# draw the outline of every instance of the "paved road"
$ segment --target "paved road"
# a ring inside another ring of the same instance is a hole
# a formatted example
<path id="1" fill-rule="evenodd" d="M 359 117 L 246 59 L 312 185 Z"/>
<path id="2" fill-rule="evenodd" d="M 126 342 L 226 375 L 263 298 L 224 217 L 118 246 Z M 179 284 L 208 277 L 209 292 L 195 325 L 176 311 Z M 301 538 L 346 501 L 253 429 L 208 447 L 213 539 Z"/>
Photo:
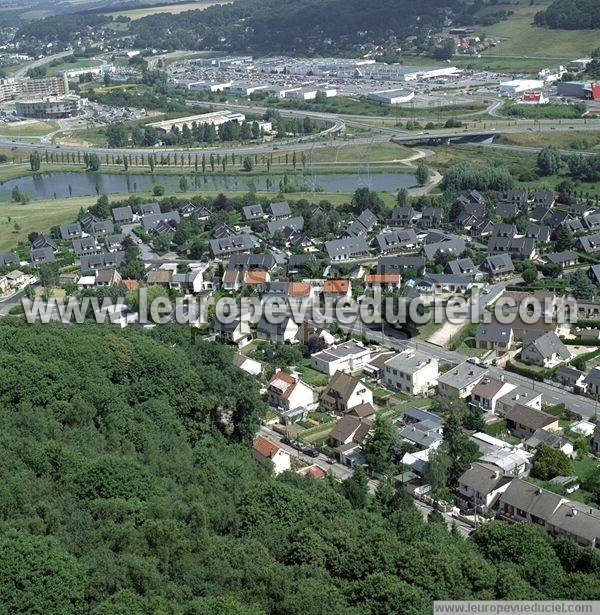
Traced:
<path id="1" fill-rule="evenodd" d="M 510 383 L 528 388 L 541 393 L 545 403 L 552 404 L 564 403 L 567 409 L 577 413 L 586 418 L 593 418 L 600 413 L 600 406 L 594 401 L 562 389 L 554 385 L 536 381 L 496 366 L 490 368 L 489 374 L 497 378 L 501 378 Z M 407 347 L 412 347 L 424 352 L 444 363 L 458 364 L 465 361 L 467 357 L 463 354 L 440 347 L 425 341 L 418 340 L 414 338 L 408 340 L 402 335 L 387 327 L 384 333 L 380 330 L 371 330 L 361 323 L 356 323 L 352 326 L 340 325 L 343 330 L 365 337 L 385 347 L 397 350 L 401 350 Z"/>
<path id="2" fill-rule="evenodd" d="M 72 55 L 73 51 L 69 50 L 58 53 L 36 60 L 21 68 L 14 72 L 12 76 L 19 78 L 24 77 L 29 69 L 38 67 L 46 64 L 56 59 L 60 59 Z"/>
<path id="3" fill-rule="evenodd" d="M 26 294 L 26 289 L 23 289 L 0 301 L 0 316 L 4 316 L 8 315 L 11 308 L 17 305 L 21 305 L 21 298 Z"/>
<path id="4" fill-rule="evenodd" d="M 332 463 L 326 455 L 321 454 L 316 458 L 312 458 L 281 442 L 282 435 L 267 426 L 260 426 L 260 432 L 267 437 L 276 442 L 293 457 L 297 458 L 308 464 L 312 464 L 316 463 L 339 479 L 344 480 L 351 476 L 353 472 L 352 469 L 339 463 Z M 443 513 L 444 518 L 449 528 L 454 524 L 462 535 L 468 536 L 474 528 L 460 520 L 453 518 L 449 513 Z M 413 499 L 415 505 L 426 520 L 432 510 L 431 506 L 417 499 Z M 379 483 L 376 479 L 369 479 L 368 486 L 370 493 L 374 493 Z"/>

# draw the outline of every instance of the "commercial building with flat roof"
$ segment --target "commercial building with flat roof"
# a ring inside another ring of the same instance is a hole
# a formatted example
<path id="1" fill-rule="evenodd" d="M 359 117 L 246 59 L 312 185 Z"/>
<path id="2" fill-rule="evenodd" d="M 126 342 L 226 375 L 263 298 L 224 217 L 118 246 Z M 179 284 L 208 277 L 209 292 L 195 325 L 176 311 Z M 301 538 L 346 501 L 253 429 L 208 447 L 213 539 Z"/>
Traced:
<path id="1" fill-rule="evenodd" d="M 245 115 L 241 113 L 236 113 L 226 110 L 214 112 L 156 122 L 147 125 L 154 127 L 157 131 L 168 132 L 175 126 L 180 130 L 186 125 L 191 129 L 193 124 L 212 124 L 217 129 L 221 125 L 231 121 L 236 121 L 241 124 L 246 120 Z"/>
<path id="2" fill-rule="evenodd" d="M 396 105 L 408 102 L 414 98 L 415 94 L 414 90 L 393 89 L 391 90 L 385 90 L 370 92 L 367 97 L 370 100 L 392 105 Z"/>

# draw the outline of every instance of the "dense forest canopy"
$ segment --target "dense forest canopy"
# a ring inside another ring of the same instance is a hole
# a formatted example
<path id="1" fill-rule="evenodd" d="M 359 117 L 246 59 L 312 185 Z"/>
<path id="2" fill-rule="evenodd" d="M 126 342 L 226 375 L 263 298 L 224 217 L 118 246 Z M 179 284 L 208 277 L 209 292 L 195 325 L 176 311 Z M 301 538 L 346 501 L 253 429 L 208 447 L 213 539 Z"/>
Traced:
<path id="1" fill-rule="evenodd" d="M 136 45 L 188 49 L 229 47 L 236 50 L 253 51 L 296 51 L 306 53 L 312 49 L 324 51 L 347 48 L 361 41 L 383 40 L 392 35 L 398 36 L 417 33 L 443 24 L 446 7 L 460 5 L 459 0 L 450 0 L 442 4 L 437 0 L 426 0 L 416 3 L 410 0 L 287 0 L 238 0 L 230 5 L 214 6 L 202 11 L 194 11 L 177 14 L 158 13 L 131 23 L 130 30 L 136 37 Z"/>
<path id="2" fill-rule="evenodd" d="M 545 10 L 540 12 L 535 15 L 535 24 L 542 25 L 555 29 L 566 29 L 570 30 L 585 29 L 595 29 L 600 28 L 600 0 L 556 0 Z"/>
<path id="3" fill-rule="evenodd" d="M 326 611 L 333 614 L 430 613 L 433 598 L 521 599 L 548 598 L 600 599 L 600 556 L 566 541 L 553 541 L 532 525 L 512 526 L 494 522 L 468 540 L 448 531 L 437 515 L 425 523 L 408 495 L 384 485 L 368 504 L 358 478 L 353 485 L 303 479 L 290 472 L 276 479 L 250 457 L 249 444 L 263 408 L 252 380 L 233 366 L 228 348 L 193 340 L 187 328 L 161 327 L 150 333 L 99 326 L 35 326 L 4 320 L 0 324 L 0 602 L 9 613 L 84 614 L 144 613 L 250 615 L 265 613 L 311 615 Z M 231 416 L 231 423 L 223 427 L 223 416 Z"/>

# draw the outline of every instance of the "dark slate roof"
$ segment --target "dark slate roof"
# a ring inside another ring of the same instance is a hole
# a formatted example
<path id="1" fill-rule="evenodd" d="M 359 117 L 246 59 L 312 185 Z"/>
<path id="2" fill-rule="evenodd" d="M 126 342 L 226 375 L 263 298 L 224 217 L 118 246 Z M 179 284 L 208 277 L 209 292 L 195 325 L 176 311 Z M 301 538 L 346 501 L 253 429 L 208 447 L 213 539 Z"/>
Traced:
<path id="1" fill-rule="evenodd" d="M 284 201 L 285 202 L 280 202 L 270 204 L 271 215 L 276 217 L 291 216 L 291 209 L 289 203 Z"/>
<path id="2" fill-rule="evenodd" d="M 545 358 L 549 358 L 556 354 L 563 360 L 567 360 L 571 358 L 571 354 L 555 332 L 551 331 L 545 332 L 534 331 L 523 334 L 523 351 L 531 345 L 535 347 L 540 354 Z"/>
<path id="3" fill-rule="evenodd" d="M 14 252 L 8 252 L 6 253 L 0 253 L 0 266 L 8 265 L 14 263 L 18 263 L 19 261 L 18 255 Z"/>
<path id="4" fill-rule="evenodd" d="M 492 323 L 488 324 L 484 323 L 480 323 L 477 328 L 475 338 L 477 342 L 501 342 L 508 343 L 511 337 L 512 329 L 510 325 L 498 324 Z"/>
<path id="5" fill-rule="evenodd" d="M 267 225 L 267 229 L 269 234 L 274 234 L 275 232 L 282 231 L 287 228 L 290 228 L 296 231 L 302 230 L 304 226 L 304 219 L 301 215 L 296 217 L 283 219 L 281 220 L 273 220 L 269 221 Z"/>
<path id="6" fill-rule="evenodd" d="M 124 264 L 125 260 L 125 252 L 121 251 L 99 254 L 98 255 L 82 256 L 80 262 L 81 270 L 84 271 L 99 269 L 116 268 Z"/>
<path id="7" fill-rule="evenodd" d="M 114 221 L 118 223 L 123 222 L 129 221 L 133 219 L 133 209 L 129 206 L 125 206 L 123 207 L 117 207 L 112 209 L 112 213 Z"/>
<path id="8" fill-rule="evenodd" d="M 425 270 L 426 261 L 424 257 L 419 255 L 413 255 L 411 256 L 399 256 L 379 257 L 377 263 L 377 273 L 383 274 L 390 273 L 399 273 L 409 268 L 415 268 L 421 273 Z"/>
<path id="9" fill-rule="evenodd" d="M 340 239 L 328 241 L 325 242 L 325 249 L 330 259 L 340 258 L 341 257 L 350 258 L 364 254 L 369 253 L 369 247 L 366 241 L 363 237 L 348 237 Z"/>

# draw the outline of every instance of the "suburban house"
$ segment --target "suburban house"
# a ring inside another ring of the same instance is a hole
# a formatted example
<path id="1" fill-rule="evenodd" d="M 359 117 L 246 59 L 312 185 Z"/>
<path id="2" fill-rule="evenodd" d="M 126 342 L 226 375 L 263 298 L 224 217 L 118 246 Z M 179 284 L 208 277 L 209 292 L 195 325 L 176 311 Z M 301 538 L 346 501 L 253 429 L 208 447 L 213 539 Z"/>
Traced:
<path id="1" fill-rule="evenodd" d="M 413 271 L 416 276 L 421 275 L 425 272 L 426 262 L 425 258 L 423 256 L 415 255 L 409 255 L 405 256 L 401 256 L 379 257 L 377 263 L 377 274 L 404 274 L 408 271 Z"/>
<path id="2" fill-rule="evenodd" d="M 525 448 L 530 451 L 535 451 L 542 443 L 552 448 L 559 450 L 569 457 L 574 457 L 574 448 L 573 443 L 562 436 L 558 433 L 544 429 L 537 429 L 524 443 Z"/>
<path id="3" fill-rule="evenodd" d="M 345 237 L 345 238 L 326 241 L 324 245 L 327 253 L 331 261 L 341 261 L 358 258 L 369 253 L 370 249 L 364 237 L 361 236 L 357 237 Z"/>
<path id="4" fill-rule="evenodd" d="M 30 261 L 33 266 L 45 264 L 54 261 L 55 257 L 54 250 L 50 247 L 44 247 L 40 248 L 30 248 Z"/>
<path id="5" fill-rule="evenodd" d="M 2 267 L 13 264 L 19 264 L 19 258 L 16 252 L 9 252 L 7 253 L 0 253 L 0 267 Z"/>
<path id="6" fill-rule="evenodd" d="M 125 206 L 123 207 L 116 207 L 112 209 L 112 214 L 114 222 L 119 225 L 128 224 L 132 223 L 134 219 L 134 214 L 131 206 Z"/>
<path id="7" fill-rule="evenodd" d="M 248 221 L 251 221 L 264 218 L 265 214 L 261 204 L 256 204 L 252 205 L 243 206 L 242 211 L 244 219 Z"/>
<path id="8" fill-rule="evenodd" d="M 443 424 L 436 421 L 425 420 L 417 423 L 406 425 L 400 429 L 399 436 L 402 440 L 418 451 L 427 451 L 435 449 L 439 447 L 443 440 Z"/>
<path id="9" fill-rule="evenodd" d="M 514 387 L 497 400 L 496 407 L 496 414 L 503 417 L 516 405 L 521 404 L 536 409 L 541 409 L 542 403 L 542 394 L 524 386 L 514 386 Z"/>
<path id="10" fill-rule="evenodd" d="M 159 268 L 150 270 L 147 274 L 146 281 L 148 285 L 155 285 L 162 286 L 166 288 L 169 288 L 171 284 L 171 280 L 174 274 L 173 270 L 169 269 L 163 269 Z"/>
<path id="11" fill-rule="evenodd" d="M 256 335 L 258 339 L 281 343 L 296 343 L 296 338 L 299 327 L 291 317 L 286 317 L 278 322 L 273 323 L 268 321 L 264 315 L 257 324 Z"/>
<path id="12" fill-rule="evenodd" d="M 420 221 L 421 226 L 426 227 L 436 227 L 440 225 L 443 219 L 443 208 L 439 207 L 424 207 L 422 211 L 422 215 Z"/>
<path id="13" fill-rule="evenodd" d="M 523 439 L 531 437 L 537 429 L 544 429 L 548 431 L 555 431 L 559 429 L 559 425 L 558 418 L 535 408 L 521 404 L 516 404 L 506 414 L 507 427 L 510 433 L 514 436 Z"/>
<path id="14" fill-rule="evenodd" d="M 371 390 L 363 381 L 344 372 L 336 372 L 327 386 L 321 394 L 321 404 L 328 412 L 345 413 L 354 408 L 363 404 L 372 404 L 373 400 L 373 395 Z"/>
<path id="15" fill-rule="evenodd" d="M 323 293 L 325 298 L 334 299 L 339 299 L 351 297 L 351 284 L 350 280 L 344 279 L 329 280 L 329 279 L 324 281 L 323 286 Z"/>
<path id="16" fill-rule="evenodd" d="M 521 361 L 548 368 L 568 360 L 571 358 L 571 354 L 555 332 L 551 331 L 545 332 L 534 331 L 523 335 L 523 343 L 521 351 Z"/>
<path id="17" fill-rule="evenodd" d="M 381 254 L 392 254 L 411 250 L 417 247 L 419 243 L 416 233 L 414 229 L 397 229 L 395 228 L 386 230 L 375 237 L 375 243 Z"/>
<path id="18" fill-rule="evenodd" d="M 262 372 L 262 366 L 260 362 L 250 358 L 240 353 L 235 353 L 233 357 L 233 362 L 235 366 L 250 374 L 254 376 L 259 376 Z"/>
<path id="19" fill-rule="evenodd" d="M 495 504 L 498 498 L 508 487 L 512 480 L 512 476 L 506 476 L 501 472 L 499 468 L 487 463 L 481 462 L 474 462 L 469 469 L 464 472 L 458 479 L 458 493 L 460 498 L 465 501 L 468 507 L 481 508 L 485 511 L 491 510 Z"/>
<path id="20" fill-rule="evenodd" d="M 277 371 L 270 380 L 267 386 L 267 398 L 268 404 L 274 408 L 284 411 L 287 411 L 302 407 L 308 410 L 312 409 L 315 405 L 315 391 L 310 387 L 301 381 L 297 376 L 291 375 L 283 371 Z"/>
<path id="21" fill-rule="evenodd" d="M 282 201 L 284 202 L 277 202 L 271 203 L 270 208 L 270 216 L 274 219 L 282 219 L 291 216 L 291 210 L 290 206 L 288 202 Z"/>
<path id="22" fill-rule="evenodd" d="M 245 252 L 249 252 L 253 249 L 258 246 L 258 239 L 252 234 L 245 233 L 237 235 L 227 236 L 210 240 L 210 248 L 212 253 L 215 258 L 221 258 L 228 257 L 235 254 L 240 254 Z"/>
<path id="23" fill-rule="evenodd" d="M 507 277 L 514 273 L 515 269 L 510 254 L 498 254 L 496 255 L 488 256 L 482 264 L 482 269 L 494 278 Z"/>
<path id="24" fill-rule="evenodd" d="M 95 283 L 96 287 L 103 286 L 115 286 L 120 284 L 122 278 L 118 271 L 113 269 L 106 269 L 98 271 L 96 276 Z"/>
<path id="25" fill-rule="evenodd" d="M 589 505 L 573 501 L 516 477 L 500 497 L 499 502 L 499 511 L 501 518 L 515 522 L 528 522 L 554 536 L 563 536 L 573 540 L 583 547 L 599 548 L 600 542 L 600 510 Z"/>
<path id="26" fill-rule="evenodd" d="M 577 253 L 574 251 L 564 251 L 562 252 L 555 252 L 541 255 L 538 260 L 544 264 L 553 264 L 560 265 L 563 267 L 569 267 L 578 264 L 579 259 Z"/>
<path id="27" fill-rule="evenodd" d="M 212 324 L 212 328 L 216 335 L 217 335 L 226 342 L 236 344 L 241 347 L 251 341 L 250 325 L 245 320 L 237 319 L 231 322 L 223 322 L 219 319 L 215 318 Z"/>
<path id="28" fill-rule="evenodd" d="M 513 342 L 513 333 L 511 325 L 507 325 L 494 323 L 487 324 L 482 322 L 477 328 L 475 338 L 477 348 L 482 349 L 495 350 L 501 352 L 505 352 L 509 350 Z"/>
<path id="29" fill-rule="evenodd" d="M 390 292 L 401 289 L 401 277 L 399 273 L 383 274 L 374 273 L 376 274 L 367 274 L 364 279 L 365 283 L 365 289 L 368 290 L 383 292 L 387 291 Z"/>
<path id="30" fill-rule="evenodd" d="M 471 393 L 470 403 L 479 408 L 486 413 L 495 413 L 497 401 L 516 387 L 515 385 L 501 380 L 485 376 L 476 384 Z"/>
<path id="31" fill-rule="evenodd" d="M 349 373 L 354 373 L 362 369 L 369 361 L 371 357 L 371 351 L 361 343 L 354 340 L 349 340 L 347 342 L 337 345 L 316 353 L 311 356 L 311 366 L 315 369 L 331 376 L 332 376 L 338 371 L 343 371 Z"/>
<path id="32" fill-rule="evenodd" d="M 291 468 L 291 461 L 290 454 L 273 441 L 266 437 L 261 435 L 257 435 L 253 442 L 252 455 L 258 462 L 271 466 L 275 475 L 278 475 Z"/>
<path id="33" fill-rule="evenodd" d="M 268 271 L 257 269 L 253 269 L 245 271 L 244 276 L 243 284 L 260 292 L 263 288 L 266 283 L 270 281 L 270 275 Z"/>
<path id="34" fill-rule="evenodd" d="M 415 220 L 416 216 L 415 212 L 413 208 L 409 206 L 396 206 L 392 211 L 390 218 L 390 223 L 402 226 L 410 226 Z"/>
<path id="35" fill-rule="evenodd" d="M 600 368 L 595 367 L 592 368 L 583 381 L 586 386 L 587 393 L 597 398 L 600 394 Z"/>
<path id="36" fill-rule="evenodd" d="M 437 359 L 433 358 L 422 352 L 412 349 L 406 349 L 393 356 L 385 362 L 383 369 L 383 381 L 385 386 L 393 390 L 403 391 L 413 395 L 428 395 L 435 386 L 437 381 L 439 372 Z"/>
<path id="37" fill-rule="evenodd" d="M 531 454 L 519 448 L 509 446 L 505 445 L 506 446 L 485 454 L 480 459 L 480 461 L 488 463 L 500 469 L 504 475 L 516 476 L 520 476 L 528 474 L 530 467 Z"/>
<path id="38" fill-rule="evenodd" d="M 71 224 L 64 224 L 59 226 L 59 230 L 62 241 L 71 241 L 75 239 L 79 239 L 83 237 L 83 230 L 79 221 Z"/>
<path id="39" fill-rule="evenodd" d="M 438 393 L 443 396 L 448 397 L 457 397 L 463 399 L 470 397 L 475 386 L 483 379 L 487 372 L 485 368 L 474 364 L 466 360 L 438 377 Z"/>
<path id="40" fill-rule="evenodd" d="M 458 275 L 474 275 L 476 272 L 476 268 L 471 258 L 467 257 L 467 258 L 458 259 L 450 261 L 446 264 L 446 272 L 451 274 Z"/>
<path id="41" fill-rule="evenodd" d="M 348 415 L 344 415 L 334 426 L 329 435 L 329 442 L 331 446 L 335 448 L 342 447 L 353 443 L 358 444 L 362 443 L 371 429 L 372 425 L 370 421 L 363 421 L 355 417 Z"/>

